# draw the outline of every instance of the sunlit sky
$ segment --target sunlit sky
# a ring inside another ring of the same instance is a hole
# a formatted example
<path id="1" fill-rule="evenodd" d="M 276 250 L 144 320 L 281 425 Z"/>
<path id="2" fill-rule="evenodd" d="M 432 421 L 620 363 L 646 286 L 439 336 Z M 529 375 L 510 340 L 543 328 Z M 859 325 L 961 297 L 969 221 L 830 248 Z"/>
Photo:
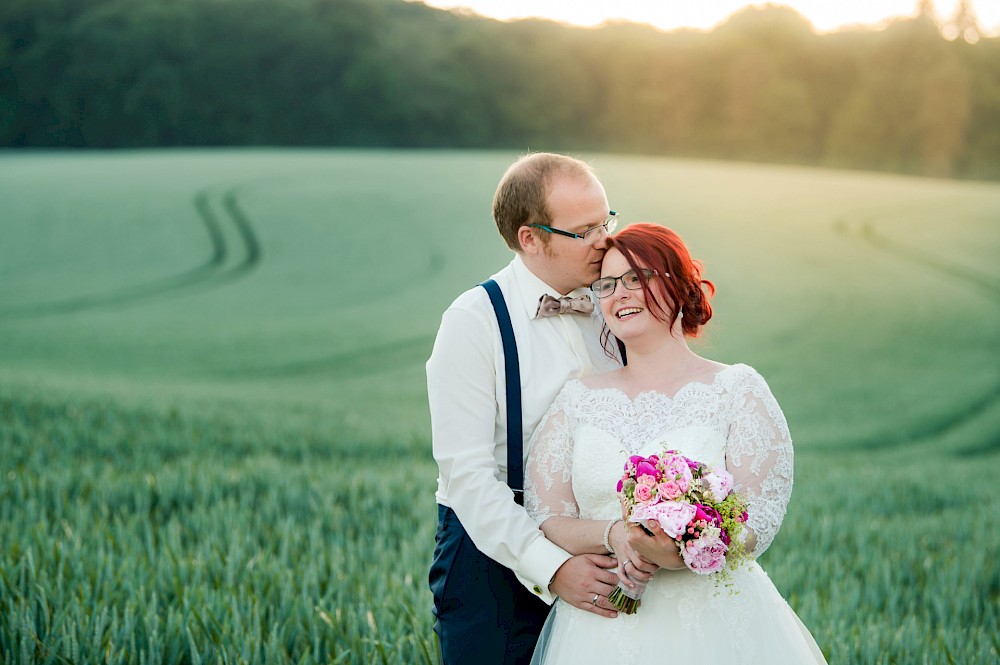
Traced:
<path id="1" fill-rule="evenodd" d="M 681 28 L 710 29 L 739 9 L 751 4 L 765 4 L 740 0 L 441 0 L 423 0 L 426 4 L 441 8 L 465 8 L 482 15 L 504 20 L 508 19 L 538 16 L 582 26 L 596 26 L 609 19 L 620 19 L 651 24 L 666 30 Z M 788 5 L 807 18 L 818 31 L 830 31 L 850 25 L 880 26 L 890 18 L 901 16 L 915 16 L 918 0 L 778 0 L 774 4 Z M 971 0 L 970 4 L 979 21 L 983 35 L 1000 35 L 1000 0 Z M 954 15 L 959 0 L 935 0 L 933 4 L 939 19 L 946 20 Z"/>

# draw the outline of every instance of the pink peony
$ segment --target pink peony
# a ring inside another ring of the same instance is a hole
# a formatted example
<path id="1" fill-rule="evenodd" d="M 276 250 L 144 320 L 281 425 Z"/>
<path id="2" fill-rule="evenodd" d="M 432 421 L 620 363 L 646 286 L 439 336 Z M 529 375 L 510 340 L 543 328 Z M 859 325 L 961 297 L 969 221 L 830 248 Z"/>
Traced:
<path id="1" fill-rule="evenodd" d="M 708 574 L 721 571 L 725 564 L 725 558 L 728 548 L 721 538 L 719 529 L 710 528 L 703 531 L 700 537 L 686 542 L 681 551 L 682 557 L 688 568 L 697 574 Z"/>
<path id="2" fill-rule="evenodd" d="M 709 524 L 715 526 L 721 526 L 721 517 L 717 510 L 716 510 L 710 506 L 705 506 L 701 504 L 695 504 L 696 510 L 695 520 L 703 520 Z"/>
<path id="3" fill-rule="evenodd" d="M 693 479 L 692 473 L 686 458 L 680 455 L 671 455 L 662 459 L 665 468 L 664 479 L 675 482 L 682 493 L 687 492 Z"/>
<path id="4" fill-rule="evenodd" d="M 636 477 L 639 478 L 646 475 L 653 476 L 654 480 L 657 476 L 657 470 L 655 464 L 648 462 L 650 461 L 643 460 L 636 465 Z"/>
<path id="5" fill-rule="evenodd" d="M 679 501 L 672 501 L 636 507 L 628 521 L 641 523 L 647 520 L 656 520 L 667 535 L 673 538 L 678 538 L 685 530 L 688 524 L 694 517 L 696 510 L 694 506 L 688 503 Z"/>
<path id="6" fill-rule="evenodd" d="M 722 503 L 734 487 L 734 478 L 729 472 L 721 468 L 714 468 L 703 477 L 716 503 Z"/>

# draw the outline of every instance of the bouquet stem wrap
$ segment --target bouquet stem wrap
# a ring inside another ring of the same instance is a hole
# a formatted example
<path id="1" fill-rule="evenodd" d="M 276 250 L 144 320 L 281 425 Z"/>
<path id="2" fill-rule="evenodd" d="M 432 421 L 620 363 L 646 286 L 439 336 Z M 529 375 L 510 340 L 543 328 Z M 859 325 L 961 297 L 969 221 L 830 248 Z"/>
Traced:
<path id="1" fill-rule="evenodd" d="M 646 589 L 647 583 L 638 580 L 626 574 L 629 579 L 636 587 L 630 588 L 625 585 L 624 581 L 620 581 L 615 589 L 609 594 L 608 598 L 612 606 L 624 614 L 635 614 L 641 604 L 641 597 Z"/>

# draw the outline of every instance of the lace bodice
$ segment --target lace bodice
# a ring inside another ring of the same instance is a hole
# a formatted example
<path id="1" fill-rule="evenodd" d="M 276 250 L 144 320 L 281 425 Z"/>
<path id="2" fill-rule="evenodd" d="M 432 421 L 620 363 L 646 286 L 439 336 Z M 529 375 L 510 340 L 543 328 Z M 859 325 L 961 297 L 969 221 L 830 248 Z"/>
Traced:
<path id="1" fill-rule="evenodd" d="M 629 454 L 648 455 L 672 448 L 693 459 L 715 465 L 723 463 L 749 498 L 748 526 L 756 536 L 755 558 L 768 548 L 779 528 L 792 490 L 793 476 L 792 444 L 784 415 L 763 378 L 751 367 L 739 364 L 721 370 L 711 383 L 692 382 L 682 387 L 673 397 L 653 391 L 643 392 L 632 399 L 616 388 L 590 389 L 578 380 L 569 381 L 555 399 L 532 438 L 526 477 L 526 508 L 539 523 L 555 515 L 594 519 L 612 519 L 621 515 L 615 488 Z"/>

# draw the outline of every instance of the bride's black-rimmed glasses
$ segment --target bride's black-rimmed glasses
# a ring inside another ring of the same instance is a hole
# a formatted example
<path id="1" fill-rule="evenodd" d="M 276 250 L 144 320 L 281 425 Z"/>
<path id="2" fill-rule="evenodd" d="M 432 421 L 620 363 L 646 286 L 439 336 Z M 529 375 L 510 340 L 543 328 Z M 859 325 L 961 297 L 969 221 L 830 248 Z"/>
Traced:
<path id="1" fill-rule="evenodd" d="M 634 270 L 630 270 L 619 277 L 603 277 L 595 281 L 591 284 L 590 289 L 596 294 L 598 298 L 604 298 L 612 295 L 615 291 L 617 282 L 620 281 L 625 288 L 631 290 L 636 290 L 641 288 L 641 281 L 639 276 Z M 640 271 L 647 282 L 659 272 L 649 269 L 641 269 Z"/>

